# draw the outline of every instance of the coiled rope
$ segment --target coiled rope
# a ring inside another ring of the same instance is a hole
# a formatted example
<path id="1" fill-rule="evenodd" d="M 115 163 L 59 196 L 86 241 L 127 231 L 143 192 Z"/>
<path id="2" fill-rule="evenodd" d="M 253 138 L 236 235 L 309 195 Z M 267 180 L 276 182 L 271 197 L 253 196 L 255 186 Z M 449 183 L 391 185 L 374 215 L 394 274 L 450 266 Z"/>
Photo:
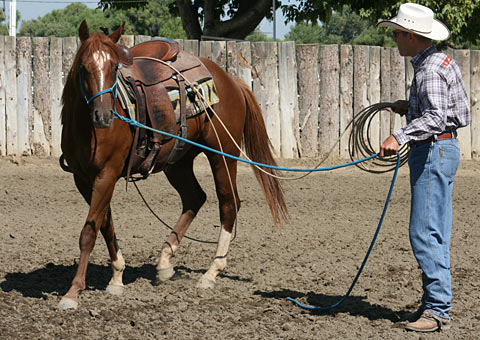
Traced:
<path id="1" fill-rule="evenodd" d="M 375 148 L 372 144 L 372 135 L 371 124 L 376 115 L 386 110 L 390 111 L 393 103 L 386 102 L 371 105 L 365 108 L 356 114 L 353 119 L 347 126 L 345 130 L 351 127 L 348 144 L 349 157 L 353 161 L 357 159 L 366 157 L 376 153 Z M 354 164 L 360 169 L 372 173 L 383 173 L 392 171 L 396 168 L 397 158 L 395 155 L 392 156 L 373 158 L 366 162 Z M 401 158 L 400 168 L 407 161 L 409 152 L 409 146 L 406 142 L 398 151 Z"/>

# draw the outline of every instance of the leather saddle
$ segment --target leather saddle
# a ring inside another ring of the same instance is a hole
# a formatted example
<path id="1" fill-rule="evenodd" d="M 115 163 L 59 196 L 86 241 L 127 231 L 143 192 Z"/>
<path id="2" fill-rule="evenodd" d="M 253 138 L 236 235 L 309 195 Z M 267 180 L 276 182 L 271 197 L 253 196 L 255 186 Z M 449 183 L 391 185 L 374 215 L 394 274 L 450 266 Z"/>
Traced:
<path id="1" fill-rule="evenodd" d="M 123 65 L 119 72 L 119 78 L 124 83 L 131 100 L 135 102 L 135 109 L 136 119 L 142 124 L 172 134 L 178 133 L 185 138 L 187 133 L 187 91 L 189 84 L 212 78 L 211 74 L 197 57 L 180 50 L 179 44 L 173 40 L 159 39 L 145 42 L 130 48 L 117 44 L 121 61 Z M 153 170 L 160 150 L 171 138 L 157 133 L 137 128 L 135 130 L 135 136 L 125 174 L 129 178 L 131 172 L 140 172 L 145 179 Z M 177 139 L 166 161 L 160 166 L 160 170 L 178 161 L 185 143 Z M 176 116 L 168 91 L 178 89 L 180 106 L 180 118 Z M 167 66 L 158 60 L 169 63 Z M 179 121 L 180 126 L 176 127 Z"/>

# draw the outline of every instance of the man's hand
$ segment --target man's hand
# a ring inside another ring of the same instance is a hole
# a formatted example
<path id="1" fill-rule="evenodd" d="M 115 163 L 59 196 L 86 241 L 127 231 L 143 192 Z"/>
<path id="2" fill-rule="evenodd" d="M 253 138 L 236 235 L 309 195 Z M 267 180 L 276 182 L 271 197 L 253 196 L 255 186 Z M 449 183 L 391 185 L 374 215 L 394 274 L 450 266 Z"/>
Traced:
<path id="1" fill-rule="evenodd" d="M 397 100 L 396 103 L 395 101 L 391 107 L 393 111 L 399 114 L 402 116 L 406 115 L 408 112 L 408 110 L 409 102 L 405 100 Z"/>
<path id="2" fill-rule="evenodd" d="M 393 135 L 391 135 L 385 140 L 381 146 L 380 151 L 380 157 L 390 156 L 396 154 L 399 148 L 399 144 L 396 139 Z"/>

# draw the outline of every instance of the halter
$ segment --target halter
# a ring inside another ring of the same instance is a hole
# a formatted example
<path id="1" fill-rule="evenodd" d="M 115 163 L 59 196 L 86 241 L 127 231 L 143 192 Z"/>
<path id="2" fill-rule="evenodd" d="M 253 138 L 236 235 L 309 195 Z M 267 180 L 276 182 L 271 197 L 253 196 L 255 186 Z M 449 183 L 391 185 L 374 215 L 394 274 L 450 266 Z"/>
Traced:
<path id="1" fill-rule="evenodd" d="M 89 99 L 87 98 L 82 82 L 82 76 L 83 66 L 80 70 L 79 75 L 79 81 L 80 87 L 82 94 L 84 97 L 87 104 L 90 105 L 94 99 L 106 93 L 107 93 L 111 92 L 114 100 L 114 111 L 116 114 L 116 101 L 118 94 L 118 73 L 115 74 L 116 78 L 115 82 L 111 88 L 103 90 L 95 94 Z"/>

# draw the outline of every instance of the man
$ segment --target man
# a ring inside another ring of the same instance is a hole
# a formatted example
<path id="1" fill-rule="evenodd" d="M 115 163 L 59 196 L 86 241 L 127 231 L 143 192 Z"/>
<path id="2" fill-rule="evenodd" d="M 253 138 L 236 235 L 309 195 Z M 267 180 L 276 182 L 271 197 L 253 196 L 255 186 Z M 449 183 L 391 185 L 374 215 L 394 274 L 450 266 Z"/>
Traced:
<path id="1" fill-rule="evenodd" d="M 452 224 L 452 198 L 453 180 L 459 164 L 460 153 L 457 140 L 457 129 L 468 125 L 471 121 L 470 106 L 458 65 L 448 56 L 439 52 L 432 44 L 432 40 L 442 41 L 449 38 L 450 32 L 444 24 L 434 18 L 433 12 L 429 8 L 416 4 L 408 3 L 400 6 L 397 17 L 378 23 L 379 27 L 394 28 L 394 39 L 401 55 L 413 57 L 411 61 L 415 72 L 408 102 L 400 100 L 393 105 L 393 110 L 402 115 L 407 114 L 407 124 L 385 140 L 381 147 L 380 156 L 395 155 L 401 144 L 409 143 L 411 148 L 409 159 L 411 194 L 411 207 L 409 232 L 412 249 L 422 271 L 423 295 L 420 309 L 421 315 L 417 321 L 406 324 L 407 331 L 430 332 L 449 328 L 451 324 L 450 315 L 452 298 L 449 248 Z"/>

